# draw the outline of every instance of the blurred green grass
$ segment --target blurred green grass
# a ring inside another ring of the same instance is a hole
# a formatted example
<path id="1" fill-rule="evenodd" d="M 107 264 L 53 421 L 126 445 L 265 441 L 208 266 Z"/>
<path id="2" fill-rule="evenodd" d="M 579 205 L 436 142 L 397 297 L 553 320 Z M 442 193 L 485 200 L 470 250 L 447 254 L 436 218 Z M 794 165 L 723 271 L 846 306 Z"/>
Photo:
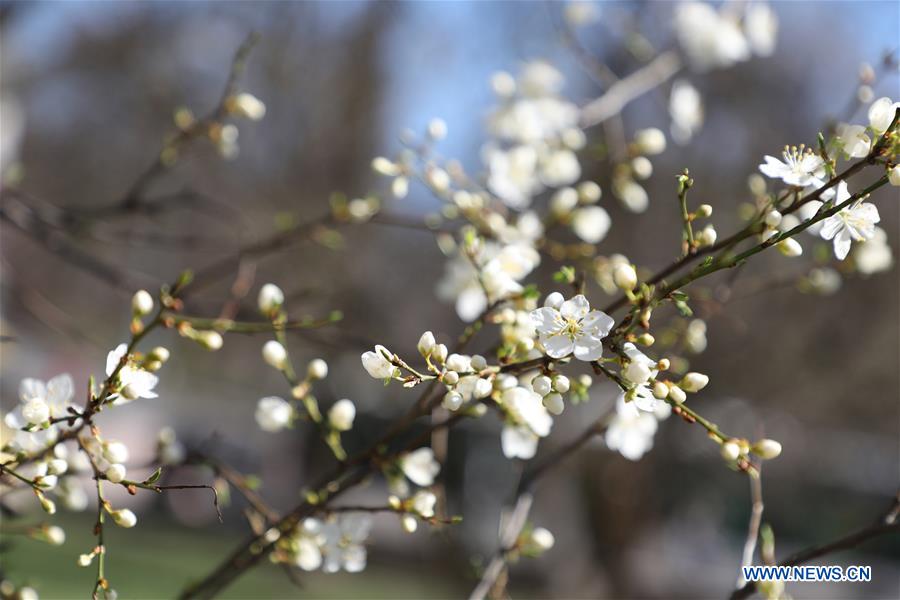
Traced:
<path id="1" fill-rule="evenodd" d="M 208 572 L 243 538 L 243 534 L 232 529 L 214 525 L 200 530 L 179 526 L 157 513 L 139 516 L 140 521 L 135 529 L 125 530 L 112 526 L 107 528 L 107 577 L 122 599 L 145 599 L 174 598 L 186 584 Z M 220 597 L 238 599 L 316 598 L 327 599 L 366 598 L 449 598 L 462 596 L 466 592 L 446 579 L 424 569 L 404 569 L 402 575 L 397 571 L 402 566 L 371 564 L 363 574 L 299 573 L 303 588 L 292 583 L 282 569 L 269 563 L 263 563 L 237 580 Z M 78 554 L 89 551 L 94 545 L 92 514 L 64 515 L 52 521 L 66 529 L 67 539 L 63 546 L 54 546 L 4 532 L 5 522 L 0 528 L 0 536 L 7 547 L 0 558 L 5 576 L 20 586 L 26 584 L 35 588 L 43 599 L 88 598 L 96 576 L 96 562 L 86 569 L 76 565 Z"/>

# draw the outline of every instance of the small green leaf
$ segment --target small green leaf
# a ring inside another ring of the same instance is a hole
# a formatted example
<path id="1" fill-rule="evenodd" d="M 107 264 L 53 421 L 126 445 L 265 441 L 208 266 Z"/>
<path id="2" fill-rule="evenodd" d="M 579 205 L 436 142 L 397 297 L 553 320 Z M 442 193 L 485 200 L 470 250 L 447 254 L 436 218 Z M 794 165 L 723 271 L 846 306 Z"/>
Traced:
<path id="1" fill-rule="evenodd" d="M 162 468 L 158 467 L 149 477 L 144 480 L 143 484 L 152 484 L 159 480 L 161 476 L 162 472 Z"/>

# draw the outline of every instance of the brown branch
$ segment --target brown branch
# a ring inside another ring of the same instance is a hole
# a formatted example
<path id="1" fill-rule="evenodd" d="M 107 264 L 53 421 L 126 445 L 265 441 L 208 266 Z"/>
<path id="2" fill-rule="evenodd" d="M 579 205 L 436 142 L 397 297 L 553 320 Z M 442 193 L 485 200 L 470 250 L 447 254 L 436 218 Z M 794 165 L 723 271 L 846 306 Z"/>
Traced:
<path id="1" fill-rule="evenodd" d="M 854 548 L 868 541 L 887 534 L 900 533 L 900 523 L 897 519 L 897 515 L 900 511 L 900 493 L 897 494 L 889 511 L 877 523 L 823 545 L 811 547 L 800 551 L 779 562 L 777 566 L 796 566 L 830 554 Z M 756 590 L 756 582 L 749 582 L 731 593 L 730 600 L 740 600 L 750 597 Z"/>

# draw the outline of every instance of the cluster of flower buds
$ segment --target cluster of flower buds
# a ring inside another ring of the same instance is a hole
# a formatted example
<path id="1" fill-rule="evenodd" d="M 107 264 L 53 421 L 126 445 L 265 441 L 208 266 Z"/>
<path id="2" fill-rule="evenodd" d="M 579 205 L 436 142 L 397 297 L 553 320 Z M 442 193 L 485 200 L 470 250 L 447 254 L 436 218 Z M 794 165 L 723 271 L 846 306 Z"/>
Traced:
<path id="1" fill-rule="evenodd" d="M 418 520 L 429 520 L 435 517 L 435 507 L 437 500 L 436 495 L 429 490 L 422 489 L 418 491 L 410 497 L 403 499 L 395 495 L 389 496 L 389 505 L 394 510 L 401 514 L 401 525 L 406 532 L 411 533 L 416 531 L 418 524 Z"/>
<path id="2" fill-rule="evenodd" d="M 124 465 L 129 458 L 129 451 L 126 445 L 119 441 L 99 439 L 98 435 L 82 438 L 81 444 L 85 451 L 90 455 L 92 463 L 98 472 L 105 474 L 106 479 L 113 483 L 121 483 L 126 477 L 127 471 Z"/>
<path id="3" fill-rule="evenodd" d="M 332 515 L 325 519 L 308 518 L 304 520 L 288 535 L 282 536 L 278 530 L 273 528 L 266 535 L 266 540 L 275 543 L 275 550 L 272 555 L 273 561 L 295 566 L 305 571 L 321 570 L 327 573 L 334 573 L 342 570 L 353 573 L 362 571 L 366 567 L 367 553 L 364 544 L 371 528 L 371 516 L 361 512 L 346 512 Z"/>
<path id="4" fill-rule="evenodd" d="M 761 439 L 751 444 L 748 440 L 733 438 L 722 442 L 720 451 L 723 458 L 731 464 L 735 464 L 740 467 L 746 467 L 749 463 L 749 454 L 753 454 L 762 459 L 768 460 L 776 458 L 782 453 L 782 445 L 778 442 L 774 440 L 766 438 Z"/>

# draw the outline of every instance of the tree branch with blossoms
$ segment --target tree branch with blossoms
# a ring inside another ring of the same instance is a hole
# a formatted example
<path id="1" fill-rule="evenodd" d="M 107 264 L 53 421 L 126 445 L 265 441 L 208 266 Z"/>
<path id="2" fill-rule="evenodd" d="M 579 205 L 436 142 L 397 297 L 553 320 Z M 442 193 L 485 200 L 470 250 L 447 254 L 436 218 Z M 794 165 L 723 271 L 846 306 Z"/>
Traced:
<path id="1" fill-rule="evenodd" d="M 55 498 L 71 503 L 67 480 L 76 479 L 73 453 L 87 461 L 83 471 L 93 480 L 97 505 L 94 548 L 77 559 L 83 567 L 98 561 L 93 597 L 114 597 L 107 568 L 104 529 L 108 519 L 125 528 L 136 526 L 137 516 L 128 508 L 115 508 L 105 496 L 111 484 L 129 491 L 211 490 L 220 521 L 219 494 L 233 487 L 245 498 L 251 533 L 214 568 L 185 587 L 181 598 L 211 598 L 266 558 L 290 573 L 313 570 L 358 572 L 365 567 L 372 518 L 394 518 L 408 534 L 422 525 L 442 527 L 461 522 L 442 503 L 442 462 L 451 448 L 450 429 L 475 420 L 497 417 L 502 455 L 526 465 L 500 529 L 499 540 L 470 597 L 501 596 L 509 579 L 509 564 L 522 558 L 537 558 L 555 545 L 553 533 L 528 521 L 539 481 L 595 439 L 632 462 L 652 450 L 656 433 L 671 413 L 704 431 L 730 469 L 750 476 L 756 508 L 749 529 L 742 564 L 751 564 L 757 539 L 763 537 L 759 465 L 782 454 L 781 442 L 726 431 L 688 401 L 709 385 L 709 375 L 693 370 L 680 348 L 705 346 L 705 323 L 698 333 L 688 290 L 719 272 L 741 266 L 773 246 L 790 260 L 803 254 L 800 233 L 812 233 L 832 244 L 837 261 L 879 243 L 879 210 L 869 197 L 885 184 L 900 185 L 900 105 L 885 97 L 870 104 L 868 125 L 847 125 L 812 146 L 786 147 L 781 159 L 766 155 L 760 173 L 785 185 L 771 192 L 758 174 L 752 213 L 738 230 L 720 239 L 712 222 L 713 206 L 692 201 L 703 185 L 685 169 L 676 175 L 671 214 L 683 240 L 671 263 L 652 273 L 621 255 L 597 255 L 612 223 L 597 182 L 582 180 L 580 157 L 588 146 L 585 127 L 615 119 L 621 137 L 609 155 L 612 193 L 628 212 L 642 212 L 651 200 L 638 182 L 652 176 L 651 157 L 665 151 L 666 135 L 656 128 L 639 129 L 625 139 L 623 109 L 634 100 L 667 84 L 683 71 L 721 68 L 772 52 L 774 14 L 758 2 L 743 8 L 742 18 L 705 4 L 687 3 L 675 10 L 679 46 L 647 54 L 631 74 L 619 79 L 579 43 L 575 32 L 565 28 L 565 39 L 607 85 L 602 95 L 580 108 L 562 95 L 563 75 L 546 61 L 528 62 L 517 75 L 499 71 L 490 80 L 497 102 L 489 117 L 481 173 L 473 174 L 438 151 L 448 125 L 436 118 L 420 133 L 404 134 L 401 152 L 372 159 L 371 170 L 384 178 L 386 190 L 351 199 L 335 194 L 328 213 L 235 248 L 153 296 L 143 289 L 132 295 L 130 339 L 108 354 L 104 380 L 97 387 L 91 379 L 83 406 L 74 406 L 71 377 L 22 381 L 19 406 L 4 419 L 16 434 L 4 449 L 13 457 L 0 463 L 0 473 L 11 489 L 31 490 L 46 513 L 56 512 Z M 285 293 L 273 282 L 261 286 L 255 301 L 263 320 L 238 319 L 241 300 L 254 286 L 240 266 L 308 239 L 333 246 L 338 227 L 367 223 L 429 231 L 448 261 L 436 294 L 467 324 L 453 343 L 425 330 L 414 345 L 395 353 L 379 343 L 359 357 L 364 371 L 382 385 L 417 391 L 397 417 L 360 449 L 343 447 L 356 423 L 357 405 L 348 398 L 328 399 L 321 382 L 329 376 L 329 364 L 317 357 L 298 369 L 287 332 L 333 326 L 342 318 L 339 310 L 322 317 L 291 318 Z M 168 329 L 212 352 L 222 349 L 226 336 L 268 334 L 260 358 L 283 377 L 285 395 L 260 397 L 252 417 L 263 432 L 311 431 L 331 453 L 326 474 L 304 485 L 298 504 L 283 512 L 274 510 L 250 478 L 203 452 L 185 452 L 171 431 L 161 434 L 158 455 L 146 479 L 129 476 L 127 445 L 104 436 L 94 418 L 102 412 L 156 396 L 157 374 L 171 356 L 166 347 L 139 350 L 149 332 Z M 193 139 L 209 138 L 226 158 L 236 153 L 237 129 L 229 118 L 261 119 L 266 105 L 237 86 L 255 38 L 252 34 L 236 53 L 222 97 L 210 114 L 197 120 L 187 109 L 176 112 L 177 132 L 165 140 L 160 154 L 119 201 L 85 217 L 93 219 L 162 208 L 145 193 Z M 611 390 L 615 405 L 574 438 L 538 454 L 562 412 Z M 672 138 L 687 142 L 703 121 L 698 91 L 680 78 L 671 84 Z M 233 293 L 218 317 L 187 314 L 185 300 L 239 269 Z M 890 520 L 789 559 L 783 564 L 797 564 L 896 530 L 895 513 Z M 440 213 L 419 219 L 382 206 L 407 197 L 411 184 L 420 185 L 440 202 Z M 202 464 L 214 473 L 215 484 L 165 484 L 163 468 Z M 36 213 L 23 220 L 4 207 L 2 218 L 50 246 L 52 220 Z M 572 297 L 539 288 L 528 279 L 547 260 L 558 268 L 555 281 L 574 290 Z M 339 499 L 376 478 L 387 486 L 382 501 L 338 503 Z M 131 285 L 104 263 L 65 251 L 69 259 L 115 285 Z M 477 337 L 489 335 L 480 353 L 466 353 Z M 670 304 L 678 314 L 668 320 L 657 311 Z M 604 308 L 596 287 L 614 297 Z M 755 589 L 749 583 L 734 592 L 738 597 Z M 31 210 L 25 194 L 15 197 Z"/>

